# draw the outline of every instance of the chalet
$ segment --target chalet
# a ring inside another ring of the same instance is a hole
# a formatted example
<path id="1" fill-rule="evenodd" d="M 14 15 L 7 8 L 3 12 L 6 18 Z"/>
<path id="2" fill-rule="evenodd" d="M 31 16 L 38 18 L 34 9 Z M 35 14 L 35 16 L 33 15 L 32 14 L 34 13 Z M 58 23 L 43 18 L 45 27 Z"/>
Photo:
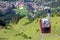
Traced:
<path id="1" fill-rule="evenodd" d="M 16 7 L 20 9 L 23 9 L 24 7 L 24 2 L 16 2 Z"/>

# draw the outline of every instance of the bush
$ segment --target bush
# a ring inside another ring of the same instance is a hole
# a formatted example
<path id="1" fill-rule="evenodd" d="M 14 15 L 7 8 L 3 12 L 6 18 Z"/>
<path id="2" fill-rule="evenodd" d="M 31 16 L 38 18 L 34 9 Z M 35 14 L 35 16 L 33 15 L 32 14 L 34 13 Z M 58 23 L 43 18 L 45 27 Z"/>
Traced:
<path id="1" fill-rule="evenodd" d="M 5 28 L 6 25 L 4 21 L 2 20 L 0 20 L 0 26 L 4 26 Z"/>
<path id="2" fill-rule="evenodd" d="M 60 12 L 58 12 L 57 11 L 56 16 L 59 16 L 60 18 Z"/>
<path id="3" fill-rule="evenodd" d="M 56 15 L 54 14 L 49 15 L 52 17 L 53 17 Z"/>

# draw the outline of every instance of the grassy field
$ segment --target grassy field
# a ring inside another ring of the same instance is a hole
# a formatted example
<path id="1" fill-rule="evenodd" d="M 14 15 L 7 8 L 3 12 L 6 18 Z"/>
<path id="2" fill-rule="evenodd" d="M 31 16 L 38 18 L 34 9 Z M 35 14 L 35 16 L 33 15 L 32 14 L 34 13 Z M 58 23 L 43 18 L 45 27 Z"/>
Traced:
<path id="1" fill-rule="evenodd" d="M 0 29 L 0 40 L 40 40 L 40 36 L 41 38 L 40 33 L 41 33 L 40 30 L 39 19 L 37 19 L 33 22 L 28 24 L 25 24 L 29 22 L 28 18 L 27 20 L 25 16 L 24 18 L 21 19 L 18 24 L 12 24 L 11 22 L 11 26 L 12 27 L 8 26 L 8 29 Z M 52 17 L 50 18 L 51 26 L 51 30 L 52 30 L 50 34 L 46 36 L 44 36 L 43 40 L 60 40 L 60 17 L 54 16 L 56 17 Z"/>

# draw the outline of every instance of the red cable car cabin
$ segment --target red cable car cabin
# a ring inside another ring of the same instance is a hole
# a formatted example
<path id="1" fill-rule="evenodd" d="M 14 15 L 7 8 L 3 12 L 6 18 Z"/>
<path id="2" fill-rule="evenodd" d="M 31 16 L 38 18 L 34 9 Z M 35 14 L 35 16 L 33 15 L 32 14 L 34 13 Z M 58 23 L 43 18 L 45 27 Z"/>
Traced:
<path id="1" fill-rule="evenodd" d="M 41 32 L 44 33 L 50 33 L 51 31 L 51 26 L 49 20 L 46 18 L 41 18 L 40 20 Z"/>

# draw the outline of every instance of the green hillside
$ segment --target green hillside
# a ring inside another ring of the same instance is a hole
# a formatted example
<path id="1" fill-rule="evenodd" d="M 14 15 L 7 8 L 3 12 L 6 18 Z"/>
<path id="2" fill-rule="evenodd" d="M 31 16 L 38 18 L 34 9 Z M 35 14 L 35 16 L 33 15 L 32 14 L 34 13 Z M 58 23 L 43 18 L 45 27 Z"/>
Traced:
<path id="1" fill-rule="evenodd" d="M 18 24 L 12 24 L 14 23 L 9 24 L 12 26 L 8 26 L 8 29 L 0 29 L 0 39 L 3 40 L 40 40 L 40 30 L 39 19 L 37 19 L 33 22 L 28 24 L 25 24 L 29 22 L 29 20 L 25 17 L 21 19 Z M 52 32 L 48 35 L 43 37 L 45 38 L 42 39 L 47 40 L 59 40 L 60 38 L 60 18 L 59 20 L 60 17 L 58 17 L 54 16 L 56 17 L 51 17 L 51 21 L 50 19 L 51 23 Z"/>

